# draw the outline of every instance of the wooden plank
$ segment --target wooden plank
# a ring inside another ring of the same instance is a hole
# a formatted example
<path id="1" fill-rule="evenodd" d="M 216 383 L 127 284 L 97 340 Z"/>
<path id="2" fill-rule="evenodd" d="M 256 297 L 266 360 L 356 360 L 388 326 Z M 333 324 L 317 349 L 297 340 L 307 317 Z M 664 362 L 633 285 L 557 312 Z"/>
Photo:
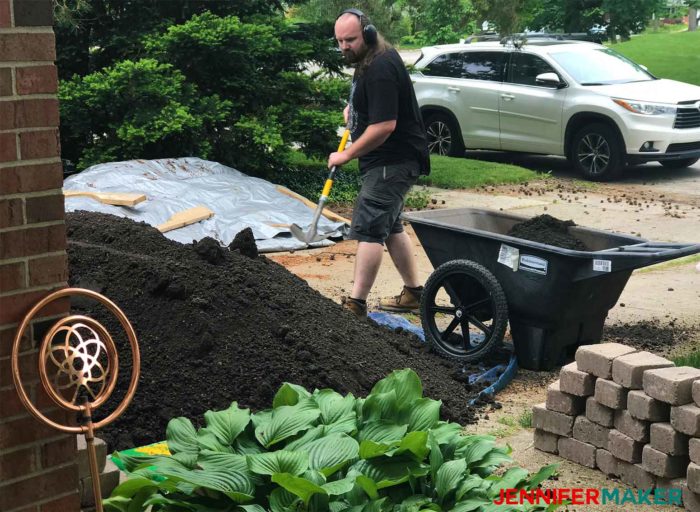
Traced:
<path id="1" fill-rule="evenodd" d="M 158 230 L 164 233 L 176 229 L 207 219 L 213 216 L 214 212 L 204 206 L 198 206 L 178 212 L 173 215 L 164 223 L 157 226 Z"/>
<path id="2" fill-rule="evenodd" d="M 292 191 L 287 188 L 277 184 L 276 189 L 280 192 L 294 198 L 300 201 L 310 208 L 316 210 L 317 205 L 306 198 L 297 193 Z M 325 208 L 323 209 L 322 215 L 332 221 L 341 222 L 351 225 L 351 220 L 348 219 Z"/>
<path id="3" fill-rule="evenodd" d="M 109 193 L 86 191 L 68 190 L 64 190 L 64 197 L 88 197 L 96 200 L 104 204 L 107 204 L 121 206 L 133 206 L 146 200 L 147 198 L 145 194 L 133 193 Z"/>

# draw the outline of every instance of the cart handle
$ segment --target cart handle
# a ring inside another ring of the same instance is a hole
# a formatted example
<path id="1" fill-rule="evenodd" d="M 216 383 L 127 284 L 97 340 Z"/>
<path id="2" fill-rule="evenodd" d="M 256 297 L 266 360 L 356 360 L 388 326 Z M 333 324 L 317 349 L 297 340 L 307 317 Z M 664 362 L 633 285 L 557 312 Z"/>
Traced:
<path id="1" fill-rule="evenodd" d="M 646 242 L 642 243 L 616 247 L 599 251 L 595 251 L 595 253 L 624 253 L 632 255 L 649 254 L 659 254 L 678 253 L 677 256 L 693 254 L 700 252 L 700 244 L 688 244 L 664 242 Z"/>

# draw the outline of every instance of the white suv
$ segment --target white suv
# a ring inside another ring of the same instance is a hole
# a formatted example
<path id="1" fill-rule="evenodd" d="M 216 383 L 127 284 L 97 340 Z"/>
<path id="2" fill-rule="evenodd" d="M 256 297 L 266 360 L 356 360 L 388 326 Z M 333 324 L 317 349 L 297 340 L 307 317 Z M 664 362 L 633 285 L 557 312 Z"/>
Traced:
<path id="1" fill-rule="evenodd" d="M 594 43 L 551 39 L 534 39 L 521 44 L 491 42 L 425 47 L 414 66 L 412 78 L 425 123 L 432 152 L 460 157 L 466 149 L 489 149 L 565 156 L 589 180 L 607 180 L 618 176 L 625 165 L 657 160 L 667 168 L 689 167 L 700 158 L 700 87 L 676 81 L 656 78 L 644 68 L 610 49 Z"/>

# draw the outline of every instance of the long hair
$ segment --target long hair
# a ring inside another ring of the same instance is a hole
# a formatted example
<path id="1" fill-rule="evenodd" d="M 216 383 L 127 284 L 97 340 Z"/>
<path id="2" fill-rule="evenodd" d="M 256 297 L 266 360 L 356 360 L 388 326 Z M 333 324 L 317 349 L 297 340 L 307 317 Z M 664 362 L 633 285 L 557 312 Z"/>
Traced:
<path id="1" fill-rule="evenodd" d="M 376 44 L 367 46 L 368 50 L 362 59 L 357 63 L 354 74 L 355 79 L 359 78 L 366 70 L 375 58 L 393 47 L 390 43 L 386 41 L 382 35 L 378 33 Z"/>

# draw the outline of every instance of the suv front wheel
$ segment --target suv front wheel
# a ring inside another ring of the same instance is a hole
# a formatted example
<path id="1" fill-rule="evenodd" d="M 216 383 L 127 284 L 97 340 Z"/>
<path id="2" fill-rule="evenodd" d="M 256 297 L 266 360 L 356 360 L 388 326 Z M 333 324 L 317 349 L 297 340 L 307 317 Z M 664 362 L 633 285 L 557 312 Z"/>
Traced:
<path id="1" fill-rule="evenodd" d="M 574 135 L 569 153 L 570 162 L 585 178 L 595 181 L 605 181 L 616 178 L 621 173 L 624 163 L 623 152 L 616 133 L 607 125 L 599 123 L 594 123 L 585 126 Z"/>
<path id="2" fill-rule="evenodd" d="M 465 149 L 459 129 L 456 123 L 448 115 L 440 113 L 435 113 L 427 116 L 425 123 L 430 153 L 455 157 L 460 156 L 464 156 Z"/>

